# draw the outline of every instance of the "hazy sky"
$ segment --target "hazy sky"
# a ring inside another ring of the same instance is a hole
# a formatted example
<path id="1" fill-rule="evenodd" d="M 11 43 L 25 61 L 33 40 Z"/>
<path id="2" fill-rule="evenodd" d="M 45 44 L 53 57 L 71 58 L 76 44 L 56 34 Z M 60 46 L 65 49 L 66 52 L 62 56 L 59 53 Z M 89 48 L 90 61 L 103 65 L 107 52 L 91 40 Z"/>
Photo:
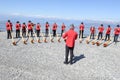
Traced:
<path id="1" fill-rule="evenodd" d="M 86 19 L 103 20 L 107 20 L 120 21 L 120 0 L 1 0 L 0 3 L 0 14 L 14 14 L 19 15 L 17 14 L 24 15 L 33 15 L 33 16 L 37 15 L 47 17 L 55 17 L 59 18 L 76 19 Z"/>

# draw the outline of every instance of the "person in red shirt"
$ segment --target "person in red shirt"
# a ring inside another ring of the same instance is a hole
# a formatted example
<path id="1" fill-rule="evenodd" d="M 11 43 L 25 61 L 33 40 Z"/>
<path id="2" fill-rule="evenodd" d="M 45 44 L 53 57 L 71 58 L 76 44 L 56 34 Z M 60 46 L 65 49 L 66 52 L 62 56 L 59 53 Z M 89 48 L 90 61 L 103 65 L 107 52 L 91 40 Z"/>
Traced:
<path id="1" fill-rule="evenodd" d="M 26 37 L 24 36 L 26 36 L 26 31 L 27 25 L 26 27 L 25 21 L 22 25 L 22 36 Z"/>
<path id="2" fill-rule="evenodd" d="M 114 41 L 112 42 L 118 42 L 118 38 L 120 33 L 120 26 L 118 24 L 117 26 L 114 30 Z"/>
<path id="3" fill-rule="evenodd" d="M 18 20 L 16 23 L 16 38 L 20 38 L 20 29 L 21 25 Z"/>
<path id="4" fill-rule="evenodd" d="M 94 39 L 95 31 L 95 27 L 93 26 L 90 27 L 90 31 L 91 35 L 90 33 L 90 40 L 91 38 L 92 36 L 92 39 Z"/>
<path id="5" fill-rule="evenodd" d="M 79 27 L 80 31 L 79 32 L 79 38 L 82 37 L 83 39 L 84 27 L 85 27 L 83 22 L 82 21 Z"/>
<path id="6" fill-rule="evenodd" d="M 48 22 L 46 22 L 45 27 L 45 32 L 46 30 L 45 34 L 46 32 L 46 38 L 48 36 L 49 26 L 50 26 Z"/>
<path id="7" fill-rule="evenodd" d="M 66 27 L 64 23 L 63 23 L 61 27 L 61 37 L 63 33 L 64 32 Z"/>
<path id="8" fill-rule="evenodd" d="M 57 36 L 56 35 L 57 25 L 55 22 L 53 25 L 52 31 L 53 29 L 53 37 Z"/>
<path id="9" fill-rule="evenodd" d="M 40 35 L 40 33 L 41 25 L 38 23 L 37 23 L 36 28 L 37 37 L 41 36 Z"/>
<path id="10" fill-rule="evenodd" d="M 31 33 L 32 38 L 33 36 L 33 27 L 32 29 L 33 25 L 30 20 L 29 22 L 28 20 L 28 34 Z"/>
<path id="11" fill-rule="evenodd" d="M 102 40 L 104 28 L 103 24 L 100 24 L 102 25 L 98 27 L 98 32 L 99 30 L 98 37 L 98 41 L 99 39 L 100 35 Z"/>
<path id="12" fill-rule="evenodd" d="M 6 24 L 7 35 L 7 39 L 11 39 L 12 38 L 11 33 L 12 28 L 11 24 L 12 24 L 9 19 Z"/>
<path id="13" fill-rule="evenodd" d="M 73 52 L 75 44 L 75 40 L 76 40 L 78 35 L 77 32 L 74 31 L 74 25 L 72 24 L 70 28 L 71 29 L 66 32 L 67 33 L 62 34 L 64 35 L 62 36 L 66 43 L 66 47 L 65 58 L 64 64 L 68 64 L 68 60 L 69 50 L 70 52 L 70 64 L 73 64 Z"/>
<path id="14" fill-rule="evenodd" d="M 106 40 L 110 40 L 110 38 L 111 28 L 109 24 L 108 27 L 106 30 L 105 42 Z"/>

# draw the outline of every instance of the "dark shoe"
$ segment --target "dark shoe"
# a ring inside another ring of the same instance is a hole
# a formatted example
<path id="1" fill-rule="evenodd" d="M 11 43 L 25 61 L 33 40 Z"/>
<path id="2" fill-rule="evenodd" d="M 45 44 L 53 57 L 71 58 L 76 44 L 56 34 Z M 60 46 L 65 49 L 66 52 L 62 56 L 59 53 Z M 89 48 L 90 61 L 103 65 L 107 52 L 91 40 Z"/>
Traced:
<path id="1" fill-rule="evenodd" d="M 68 62 L 64 62 L 64 64 L 68 64 Z"/>

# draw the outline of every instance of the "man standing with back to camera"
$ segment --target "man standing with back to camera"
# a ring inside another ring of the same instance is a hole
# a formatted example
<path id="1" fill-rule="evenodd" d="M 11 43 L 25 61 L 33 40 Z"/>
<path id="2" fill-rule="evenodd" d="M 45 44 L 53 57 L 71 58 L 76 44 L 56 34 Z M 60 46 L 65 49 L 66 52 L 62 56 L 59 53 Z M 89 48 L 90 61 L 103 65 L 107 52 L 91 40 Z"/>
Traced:
<path id="1" fill-rule="evenodd" d="M 66 43 L 66 47 L 65 58 L 64 64 L 68 64 L 68 60 L 69 52 L 70 50 L 70 64 L 73 64 L 73 53 L 74 49 L 75 41 L 76 40 L 78 35 L 77 32 L 74 31 L 74 27 L 73 23 L 70 27 L 70 31 L 69 29 L 66 33 L 62 34 L 64 35 L 62 36 Z"/>

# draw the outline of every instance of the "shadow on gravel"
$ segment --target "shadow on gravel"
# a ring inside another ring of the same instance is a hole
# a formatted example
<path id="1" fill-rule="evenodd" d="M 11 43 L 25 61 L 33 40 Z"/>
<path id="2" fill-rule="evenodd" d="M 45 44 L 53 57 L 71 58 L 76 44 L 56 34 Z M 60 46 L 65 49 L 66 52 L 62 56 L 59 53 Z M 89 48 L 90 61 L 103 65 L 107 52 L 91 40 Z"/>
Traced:
<path id="1" fill-rule="evenodd" d="M 73 61 L 73 63 L 75 63 L 84 58 L 85 58 L 84 54 L 78 56 L 74 56 Z"/>

